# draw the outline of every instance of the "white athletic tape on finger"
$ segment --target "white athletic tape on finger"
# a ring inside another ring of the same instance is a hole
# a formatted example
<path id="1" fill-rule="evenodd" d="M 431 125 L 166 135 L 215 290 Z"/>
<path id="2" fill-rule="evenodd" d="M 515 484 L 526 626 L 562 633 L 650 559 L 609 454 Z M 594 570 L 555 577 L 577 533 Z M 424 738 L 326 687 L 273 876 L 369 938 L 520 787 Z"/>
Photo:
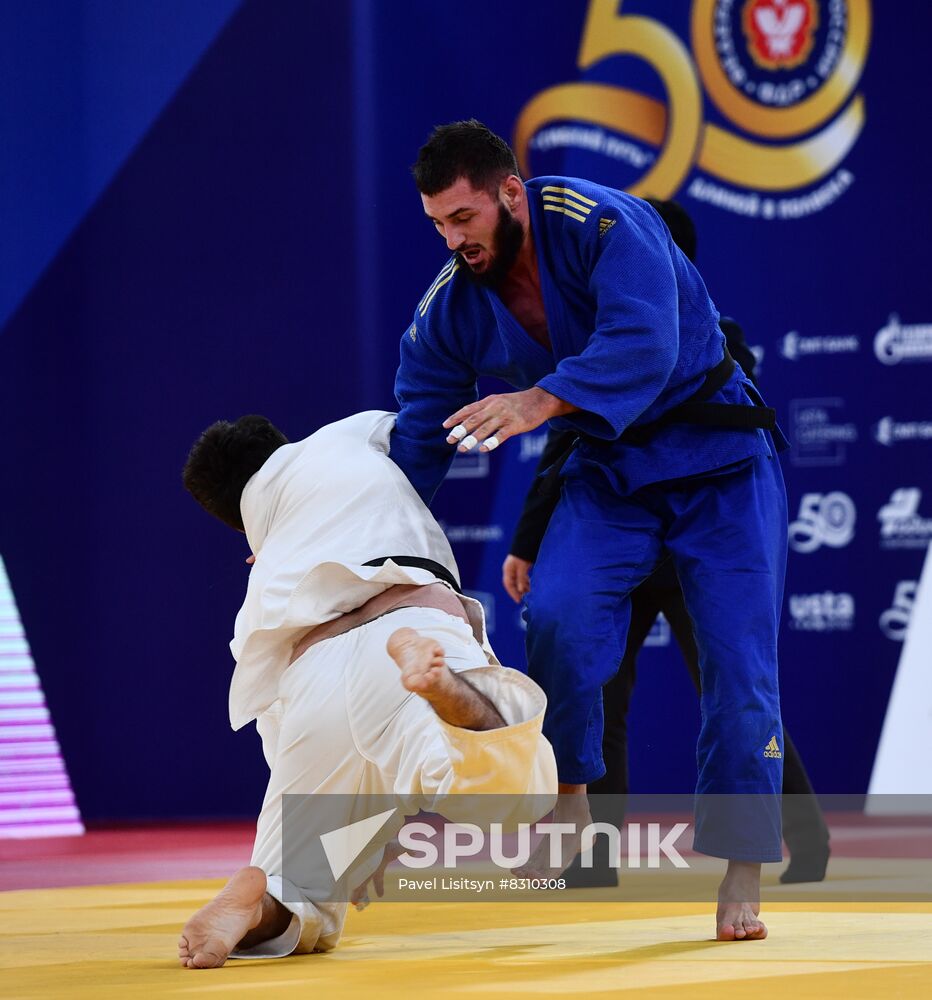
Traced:
<path id="1" fill-rule="evenodd" d="M 483 443 L 484 447 L 489 451 L 496 449 L 499 445 L 498 439 L 494 435 L 487 438 Z"/>
<path id="2" fill-rule="evenodd" d="M 466 437 L 460 442 L 460 447 L 467 450 L 471 449 L 478 443 L 476 438 L 471 434 Z"/>
<path id="3" fill-rule="evenodd" d="M 467 435 L 467 430 L 464 425 L 458 424 L 451 429 L 448 435 L 459 441 Z"/>

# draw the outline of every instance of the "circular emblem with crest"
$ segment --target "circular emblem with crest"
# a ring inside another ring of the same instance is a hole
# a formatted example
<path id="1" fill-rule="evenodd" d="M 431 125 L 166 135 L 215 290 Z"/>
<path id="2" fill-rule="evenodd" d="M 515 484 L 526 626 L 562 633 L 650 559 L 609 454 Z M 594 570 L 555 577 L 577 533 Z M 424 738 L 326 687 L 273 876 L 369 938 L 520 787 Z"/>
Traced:
<path id="1" fill-rule="evenodd" d="M 844 48 L 848 18 L 846 0 L 717 0 L 714 16 L 716 56 L 730 86 L 753 101 L 766 107 L 784 108 L 797 104 L 819 90 L 833 74 Z"/>
<path id="2" fill-rule="evenodd" d="M 869 0 L 693 0 L 692 32 L 697 65 L 709 96 L 728 119 L 757 134 L 775 137 L 796 134 L 820 125 L 833 115 L 849 96 L 866 57 L 870 18 Z"/>

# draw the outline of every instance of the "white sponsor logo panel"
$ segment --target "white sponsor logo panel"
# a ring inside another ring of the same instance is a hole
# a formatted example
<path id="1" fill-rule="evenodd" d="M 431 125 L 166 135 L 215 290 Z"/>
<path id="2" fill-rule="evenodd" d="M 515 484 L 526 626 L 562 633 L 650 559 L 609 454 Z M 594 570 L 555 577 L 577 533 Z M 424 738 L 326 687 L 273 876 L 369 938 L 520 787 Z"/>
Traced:
<path id="1" fill-rule="evenodd" d="M 789 526 L 789 544 L 794 551 L 805 554 L 816 551 L 823 545 L 833 548 L 841 548 L 847 546 L 854 536 L 856 520 L 856 507 L 851 497 L 839 490 L 826 493 L 808 493 L 803 495 L 797 517 Z"/>
<path id="2" fill-rule="evenodd" d="M 793 594 L 788 598 L 789 626 L 793 630 L 816 632 L 845 631 L 852 629 L 855 618 L 855 601 L 852 593 L 825 591 L 820 593 L 802 594 Z"/>

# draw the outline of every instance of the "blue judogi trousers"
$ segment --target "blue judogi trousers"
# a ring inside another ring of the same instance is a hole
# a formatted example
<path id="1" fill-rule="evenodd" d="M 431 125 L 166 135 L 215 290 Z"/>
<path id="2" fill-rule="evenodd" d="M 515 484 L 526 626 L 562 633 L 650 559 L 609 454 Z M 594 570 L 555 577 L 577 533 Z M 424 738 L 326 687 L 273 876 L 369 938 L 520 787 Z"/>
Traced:
<path id="1" fill-rule="evenodd" d="M 605 774 L 601 752 L 603 729 L 601 689 L 616 673 L 623 655 L 630 616 L 629 594 L 654 570 L 665 549 L 672 555 L 694 627 L 701 672 L 701 728 L 697 748 L 698 773 L 694 850 L 719 857 L 760 862 L 781 860 L 782 726 L 778 692 L 777 637 L 785 573 L 787 524 L 785 491 L 779 461 L 771 455 L 756 456 L 701 476 L 653 484 L 626 496 L 618 491 L 610 469 L 575 454 L 565 466 L 561 495 L 534 566 L 527 604 L 528 673 L 548 694 L 544 731 L 554 748 L 561 783 L 588 784 Z"/>

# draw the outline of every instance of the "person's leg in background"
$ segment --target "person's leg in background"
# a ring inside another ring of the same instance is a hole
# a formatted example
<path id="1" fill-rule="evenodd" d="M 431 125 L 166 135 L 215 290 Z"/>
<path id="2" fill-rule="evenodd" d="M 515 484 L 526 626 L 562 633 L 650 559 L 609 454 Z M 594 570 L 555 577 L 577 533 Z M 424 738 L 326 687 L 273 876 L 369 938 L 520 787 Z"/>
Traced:
<path id="1" fill-rule="evenodd" d="M 782 812 L 784 840 L 790 855 L 789 864 L 780 877 L 781 883 L 817 882 L 824 879 L 830 853 L 830 834 L 820 805 L 798 751 L 784 727 L 784 741 L 785 749 Z"/>
<path id="2" fill-rule="evenodd" d="M 652 576 L 633 591 L 630 597 L 631 615 L 624 655 L 618 672 L 604 687 L 602 693 L 604 724 L 602 748 L 606 774 L 588 786 L 589 806 L 594 821 L 611 823 L 620 828 L 624 821 L 629 783 L 627 717 L 636 677 L 637 658 L 656 619 L 660 607 Z M 591 868 L 582 866 L 579 855 L 564 874 L 568 888 L 588 888 L 618 885 L 618 870 L 611 863 L 607 838 L 598 837 L 593 847 Z"/>

